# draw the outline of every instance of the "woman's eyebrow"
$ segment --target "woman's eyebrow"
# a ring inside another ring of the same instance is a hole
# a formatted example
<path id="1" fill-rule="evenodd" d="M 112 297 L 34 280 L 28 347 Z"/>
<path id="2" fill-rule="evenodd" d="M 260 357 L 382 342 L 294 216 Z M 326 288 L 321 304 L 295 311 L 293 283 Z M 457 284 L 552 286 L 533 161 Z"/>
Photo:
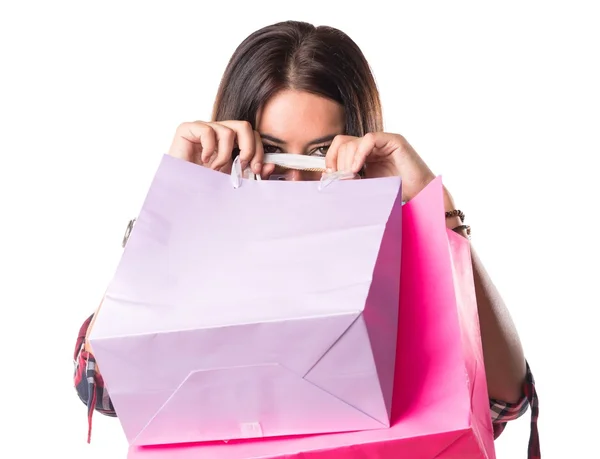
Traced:
<path id="1" fill-rule="evenodd" d="M 325 136 L 314 139 L 307 144 L 309 145 L 313 145 L 332 141 L 338 134 L 331 134 Z M 267 134 L 260 133 L 261 139 L 270 141 L 277 144 L 285 144 L 286 142 L 271 135 Z"/>
<path id="2" fill-rule="evenodd" d="M 261 133 L 260 135 L 261 139 L 266 140 L 268 140 L 274 143 L 280 144 L 284 144 L 286 143 L 282 140 L 270 135 Z"/>
<path id="3" fill-rule="evenodd" d="M 321 137 L 320 137 L 311 141 L 308 145 L 312 145 L 317 144 L 329 142 L 333 140 L 337 135 L 338 134 L 332 134 Z"/>

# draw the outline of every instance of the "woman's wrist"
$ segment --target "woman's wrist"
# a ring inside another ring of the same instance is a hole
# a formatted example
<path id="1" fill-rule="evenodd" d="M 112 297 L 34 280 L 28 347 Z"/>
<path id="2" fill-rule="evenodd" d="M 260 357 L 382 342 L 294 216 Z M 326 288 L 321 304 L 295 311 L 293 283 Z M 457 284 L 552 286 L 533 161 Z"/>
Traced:
<path id="1" fill-rule="evenodd" d="M 449 192 L 444 186 L 444 205 L 446 221 L 446 227 L 468 239 L 470 238 L 470 227 L 465 224 L 465 215 L 461 210 L 457 208 L 453 198 Z"/>
<path id="2" fill-rule="evenodd" d="M 444 209 L 446 213 L 446 223 L 447 227 L 451 229 L 462 224 L 462 220 L 463 218 L 462 213 L 458 214 L 456 205 L 452 196 L 448 190 L 444 186 L 443 191 Z M 450 211 L 454 215 L 449 215 Z"/>

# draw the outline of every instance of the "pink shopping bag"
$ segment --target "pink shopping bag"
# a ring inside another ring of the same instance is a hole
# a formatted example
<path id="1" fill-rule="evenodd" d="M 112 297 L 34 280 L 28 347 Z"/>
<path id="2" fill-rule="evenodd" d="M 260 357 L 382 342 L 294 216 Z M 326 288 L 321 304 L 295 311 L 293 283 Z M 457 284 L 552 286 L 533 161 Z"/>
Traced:
<path id="1" fill-rule="evenodd" d="M 454 458 L 458 459 L 495 458 L 492 430 L 470 253 L 469 242 L 445 227 L 441 180 L 439 176 L 416 197 L 403 206 L 401 287 L 396 361 L 391 425 L 389 429 L 341 433 L 201 444 L 130 447 L 128 459 L 273 459 L 277 458 L 340 459 Z"/>
<path id="2" fill-rule="evenodd" d="M 338 181 L 331 183 L 242 180 L 241 186 L 233 185 L 231 176 L 164 155 L 88 338 L 129 444 L 146 445 L 352 431 L 389 428 L 397 335 L 401 252 L 401 180 L 396 177 L 375 181 Z"/>

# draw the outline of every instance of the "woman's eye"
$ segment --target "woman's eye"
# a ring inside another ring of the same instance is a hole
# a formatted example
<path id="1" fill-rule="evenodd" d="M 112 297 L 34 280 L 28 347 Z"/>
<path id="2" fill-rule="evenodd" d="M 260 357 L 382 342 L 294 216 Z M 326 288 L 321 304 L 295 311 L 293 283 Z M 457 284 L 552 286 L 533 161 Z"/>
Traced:
<path id="1" fill-rule="evenodd" d="M 317 148 L 310 153 L 311 156 L 322 156 L 322 157 L 326 156 L 328 150 L 330 146 L 331 145 L 325 145 L 327 146 L 322 146 Z"/>
<path id="2" fill-rule="evenodd" d="M 263 144 L 263 149 L 264 153 L 277 153 L 281 152 L 280 148 L 276 146 L 273 145 Z"/>

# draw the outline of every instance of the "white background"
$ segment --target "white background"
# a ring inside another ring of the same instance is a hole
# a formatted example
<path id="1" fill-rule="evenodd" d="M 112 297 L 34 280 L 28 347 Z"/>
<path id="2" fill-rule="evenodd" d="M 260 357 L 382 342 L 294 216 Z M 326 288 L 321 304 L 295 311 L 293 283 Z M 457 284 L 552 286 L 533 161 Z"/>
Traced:
<path id="1" fill-rule="evenodd" d="M 371 63 L 382 94 L 387 131 L 403 133 L 446 183 L 472 226 L 475 244 L 510 308 L 535 375 L 541 403 L 540 432 L 544 458 L 597 457 L 596 374 L 599 331 L 592 315 L 598 307 L 598 193 L 596 184 L 600 118 L 600 17 L 589 2 L 394 2 L 394 8 L 373 0 L 352 6 L 345 2 L 241 2 L 237 3 L 177 2 L 2 2 L 0 17 L 0 233 L 2 243 L 0 293 L 0 416 L 3 423 L 1 457 L 125 458 L 126 444 L 117 420 L 95 415 L 92 445 L 86 443 L 86 411 L 73 390 L 71 356 L 79 326 L 96 306 L 121 254 L 120 242 L 127 221 L 136 214 L 160 158 L 180 121 L 208 120 L 222 71 L 238 43 L 255 29 L 279 20 L 298 19 L 339 27 L 355 39 Z M 511 424 L 496 443 L 499 459 L 525 458 L 530 414 Z"/>

